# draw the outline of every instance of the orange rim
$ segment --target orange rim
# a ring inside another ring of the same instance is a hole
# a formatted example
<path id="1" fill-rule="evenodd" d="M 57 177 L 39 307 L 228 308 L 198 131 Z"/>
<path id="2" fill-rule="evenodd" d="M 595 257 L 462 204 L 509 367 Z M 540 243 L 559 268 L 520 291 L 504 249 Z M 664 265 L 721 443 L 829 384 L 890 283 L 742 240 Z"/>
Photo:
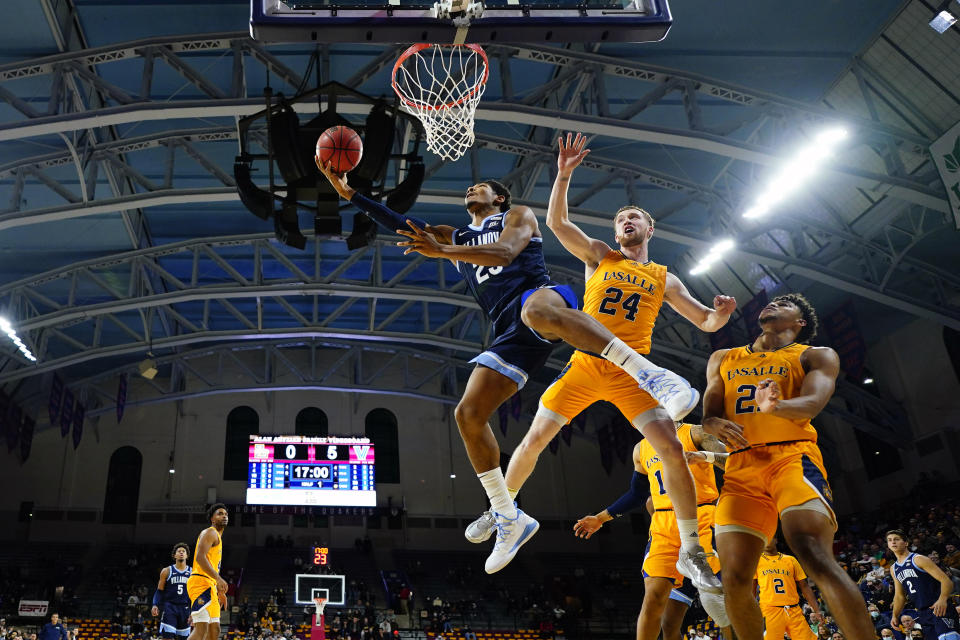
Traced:
<path id="1" fill-rule="evenodd" d="M 448 109 L 460 105 L 477 93 L 480 88 L 486 84 L 489 74 L 489 64 L 487 55 L 480 45 L 474 44 L 449 44 L 415 43 L 403 52 L 394 65 L 392 76 L 392 87 L 399 98 L 408 106 L 419 109 L 432 110 Z M 396 80 L 398 71 L 403 63 L 412 56 L 432 46 L 449 47 L 467 47 L 482 57 L 484 65 L 483 77 L 466 95 L 455 101 L 438 105 L 429 105 L 410 100 L 401 93 Z"/>

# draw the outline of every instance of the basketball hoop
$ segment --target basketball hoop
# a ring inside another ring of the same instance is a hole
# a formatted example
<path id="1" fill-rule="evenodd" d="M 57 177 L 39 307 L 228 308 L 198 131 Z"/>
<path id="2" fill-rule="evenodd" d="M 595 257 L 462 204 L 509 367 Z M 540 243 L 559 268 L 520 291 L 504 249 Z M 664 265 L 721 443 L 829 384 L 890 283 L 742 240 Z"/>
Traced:
<path id="1" fill-rule="evenodd" d="M 425 128 L 428 149 L 442 158 L 454 161 L 460 158 L 474 143 L 474 116 L 489 75 L 488 58 L 481 46 L 474 44 L 441 44 L 419 43 L 411 46 L 399 57 L 393 69 L 392 86 L 406 110 L 418 118 Z"/>
<path id="2" fill-rule="evenodd" d="M 323 626 L 323 621 L 324 609 L 328 598 L 321 597 L 317 597 L 313 599 L 315 607 L 315 624 L 319 626 Z"/>

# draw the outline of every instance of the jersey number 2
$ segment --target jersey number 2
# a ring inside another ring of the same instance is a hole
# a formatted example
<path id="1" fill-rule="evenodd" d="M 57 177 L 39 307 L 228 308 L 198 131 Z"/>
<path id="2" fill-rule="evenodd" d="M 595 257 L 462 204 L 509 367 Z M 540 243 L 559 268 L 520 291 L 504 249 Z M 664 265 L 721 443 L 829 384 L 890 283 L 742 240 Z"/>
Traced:
<path id="1" fill-rule="evenodd" d="M 779 578 L 775 578 L 773 581 L 774 589 L 775 593 L 780 594 L 785 594 L 786 592 L 784 588 L 784 583 L 783 579 Z"/>
<path id="2" fill-rule="evenodd" d="M 752 404 L 750 405 L 745 404 L 754 400 L 757 389 L 755 385 L 749 385 L 745 384 L 739 386 L 736 393 L 740 394 L 736 400 L 735 411 L 736 414 L 741 414 L 752 413 L 756 411 L 756 406 Z"/>
<path id="3" fill-rule="evenodd" d="M 477 266 L 475 276 L 477 284 L 481 284 L 492 276 L 499 274 L 503 270 L 503 266 Z"/>
<path id="4" fill-rule="evenodd" d="M 617 311 L 613 305 L 617 305 L 620 301 L 624 293 L 621 289 L 614 287 L 608 287 L 604 293 L 608 295 L 602 301 L 599 307 L 598 312 L 610 315 L 616 315 Z M 625 318 L 630 321 L 634 321 L 636 316 L 639 303 L 642 299 L 641 295 L 637 293 L 633 293 L 619 305 L 626 311 Z"/>

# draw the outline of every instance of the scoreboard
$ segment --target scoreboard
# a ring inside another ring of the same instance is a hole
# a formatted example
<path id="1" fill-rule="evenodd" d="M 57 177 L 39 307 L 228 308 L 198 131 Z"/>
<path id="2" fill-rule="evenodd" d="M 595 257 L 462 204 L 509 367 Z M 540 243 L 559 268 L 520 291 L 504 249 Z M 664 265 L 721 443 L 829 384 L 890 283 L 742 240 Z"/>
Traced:
<path id="1" fill-rule="evenodd" d="M 267 436 L 251 435 L 250 440 L 248 462 L 247 504 L 323 506 L 355 506 L 376 507 L 374 446 L 368 438 L 345 437 Z"/>

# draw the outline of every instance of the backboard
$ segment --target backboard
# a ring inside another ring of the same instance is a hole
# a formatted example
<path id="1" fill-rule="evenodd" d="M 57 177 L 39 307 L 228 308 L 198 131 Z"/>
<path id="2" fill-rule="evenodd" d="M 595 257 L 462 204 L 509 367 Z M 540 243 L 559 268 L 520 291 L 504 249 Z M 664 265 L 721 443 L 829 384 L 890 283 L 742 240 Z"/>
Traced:
<path id="1" fill-rule="evenodd" d="M 295 574 L 295 604 L 314 605 L 313 598 L 319 596 L 327 597 L 327 605 L 338 605 L 343 606 L 345 602 L 345 575 Z"/>
<path id="2" fill-rule="evenodd" d="M 485 0 L 482 4 L 482 15 L 470 18 L 465 36 L 452 19 L 438 17 L 433 0 L 251 0 L 251 36 L 262 42 L 316 42 L 443 43 L 462 42 L 484 44 L 499 42 L 648 42 L 663 40 L 673 22 L 667 0 Z"/>

